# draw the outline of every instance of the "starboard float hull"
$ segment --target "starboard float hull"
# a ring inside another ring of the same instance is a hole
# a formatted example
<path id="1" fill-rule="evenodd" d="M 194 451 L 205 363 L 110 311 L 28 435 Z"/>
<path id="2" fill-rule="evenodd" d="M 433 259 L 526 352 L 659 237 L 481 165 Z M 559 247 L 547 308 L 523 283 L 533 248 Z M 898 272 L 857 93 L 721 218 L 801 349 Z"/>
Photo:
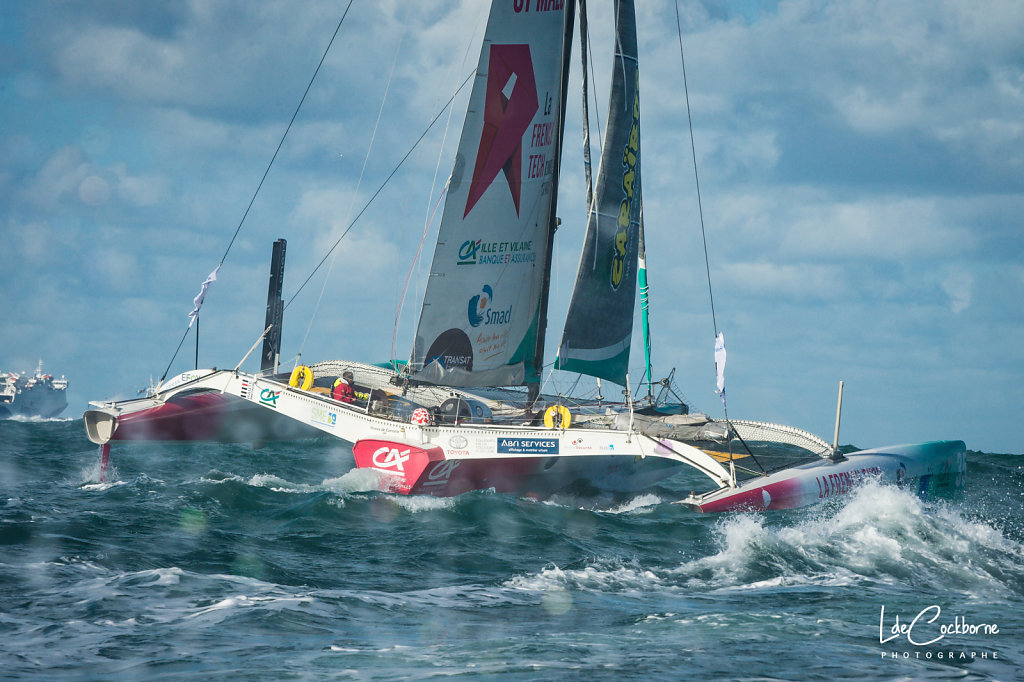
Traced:
<path id="1" fill-rule="evenodd" d="M 961 441 L 939 441 L 920 444 L 892 446 L 850 453 L 840 460 L 822 460 L 798 466 L 744 482 L 735 488 L 726 487 L 701 495 L 692 495 L 679 503 L 703 512 L 715 512 L 749 510 L 756 511 L 794 508 L 808 505 L 848 493 L 864 481 L 874 479 L 908 488 L 922 495 L 951 493 L 964 487 L 966 471 L 966 445 Z"/>

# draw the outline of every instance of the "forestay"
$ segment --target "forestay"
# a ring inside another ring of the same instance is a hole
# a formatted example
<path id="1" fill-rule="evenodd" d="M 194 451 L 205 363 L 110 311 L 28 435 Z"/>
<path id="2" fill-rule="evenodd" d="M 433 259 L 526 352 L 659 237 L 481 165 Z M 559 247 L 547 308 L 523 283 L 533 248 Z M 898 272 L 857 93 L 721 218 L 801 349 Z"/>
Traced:
<path id="1" fill-rule="evenodd" d="M 564 1 L 533 3 L 510 0 L 492 3 L 475 82 L 446 200 L 411 359 L 417 380 L 456 386 L 508 386 L 536 382 L 539 376 L 537 350 L 556 178 L 562 102 L 563 39 L 566 11 Z"/>

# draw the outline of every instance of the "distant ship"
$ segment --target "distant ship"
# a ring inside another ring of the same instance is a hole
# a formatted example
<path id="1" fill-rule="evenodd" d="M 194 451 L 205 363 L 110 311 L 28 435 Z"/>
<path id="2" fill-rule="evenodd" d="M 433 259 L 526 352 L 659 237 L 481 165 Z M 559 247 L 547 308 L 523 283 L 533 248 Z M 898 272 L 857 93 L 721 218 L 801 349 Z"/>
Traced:
<path id="1" fill-rule="evenodd" d="M 63 375 L 58 379 L 42 371 L 41 361 L 32 377 L 11 372 L 0 374 L 0 419 L 16 416 L 52 418 L 60 414 L 67 407 L 66 392 L 69 383 Z"/>

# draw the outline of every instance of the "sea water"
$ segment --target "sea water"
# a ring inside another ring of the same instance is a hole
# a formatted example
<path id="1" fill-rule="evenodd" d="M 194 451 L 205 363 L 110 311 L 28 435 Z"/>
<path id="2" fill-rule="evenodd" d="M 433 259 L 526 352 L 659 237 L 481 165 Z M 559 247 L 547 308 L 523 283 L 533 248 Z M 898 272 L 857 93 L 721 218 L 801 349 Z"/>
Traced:
<path id="1" fill-rule="evenodd" d="M 704 515 L 670 503 L 705 483 L 685 473 L 652 490 L 625 497 L 559 497 L 543 501 L 482 492 L 447 499 L 375 493 L 372 474 L 352 470 L 351 450 L 336 441 L 323 440 L 266 445 L 115 443 L 106 482 L 100 482 L 98 449 L 86 440 L 80 421 L 0 422 L 0 678 L 62 680 L 122 679 L 387 680 L 468 677 L 508 679 L 1020 679 L 1024 667 L 1024 456 L 969 453 L 966 493 L 959 499 L 924 501 L 903 490 L 871 483 L 824 505 L 783 512 Z"/>

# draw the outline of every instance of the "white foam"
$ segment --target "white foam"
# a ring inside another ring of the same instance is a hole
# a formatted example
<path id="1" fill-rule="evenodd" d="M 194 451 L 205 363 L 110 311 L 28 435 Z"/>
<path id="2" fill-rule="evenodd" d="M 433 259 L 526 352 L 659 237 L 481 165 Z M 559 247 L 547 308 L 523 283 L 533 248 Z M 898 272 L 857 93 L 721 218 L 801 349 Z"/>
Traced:
<path id="1" fill-rule="evenodd" d="M 215 469 L 205 476 L 200 477 L 199 482 L 206 484 L 222 484 L 228 482 L 239 482 L 249 484 L 252 479 L 246 479 L 238 475 L 232 474 L 226 474 Z M 221 478 L 210 478 L 210 475 L 217 475 Z"/>
<path id="2" fill-rule="evenodd" d="M 189 618 L 196 618 L 221 610 L 232 609 L 241 606 L 250 606 L 254 603 L 245 595 L 237 595 L 239 596 L 229 597 L 224 599 L 187 616 Z"/>
<path id="3" fill-rule="evenodd" d="M 364 469 L 354 468 L 339 477 L 325 480 L 320 484 L 327 489 L 340 494 L 368 492 L 375 492 L 381 490 L 383 473 L 372 469 Z"/>
<path id="4" fill-rule="evenodd" d="M 606 513 L 616 514 L 641 513 L 650 513 L 658 505 L 662 503 L 662 499 L 655 494 L 647 493 L 638 496 L 618 506 L 606 510 Z"/>
<path id="5" fill-rule="evenodd" d="M 154 578 L 151 584 L 161 586 L 178 585 L 184 572 L 178 567 L 152 569 L 139 572 L 137 575 Z"/>
<path id="6" fill-rule="evenodd" d="M 544 568 L 538 574 L 514 577 L 503 584 L 508 587 L 521 590 L 544 592 L 552 590 L 590 590 L 600 592 L 626 591 L 635 590 L 646 591 L 658 589 L 663 581 L 654 571 L 635 565 L 625 565 L 615 560 L 599 560 L 595 564 L 579 569 L 565 570 L 553 565 Z"/>
<path id="7" fill-rule="evenodd" d="M 51 417 L 31 416 L 18 414 L 4 418 L 12 421 L 16 421 L 26 423 L 65 423 L 74 421 L 78 418 L 70 417 Z"/>
<path id="8" fill-rule="evenodd" d="M 81 487 L 88 490 L 105 490 L 116 485 L 121 485 L 125 482 L 117 480 L 119 474 L 117 469 L 112 463 L 108 463 L 107 469 L 105 473 L 105 481 L 101 481 L 101 473 L 102 466 L 101 461 L 98 457 L 90 464 L 82 468 L 79 475 L 78 481 L 82 484 Z"/>
<path id="9" fill-rule="evenodd" d="M 115 487 L 127 484 L 123 481 L 116 480 L 114 481 L 108 481 L 100 483 L 83 484 L 81 487 L 82 490 L 97 491 L 103 491 Z"/>
<path id="10" fill-rule="evenodd" d="M 685 563 L 673 571 L 687 579 L 688 587 L 767 589 L 793 585 L 846 585 L 865 580 L 903 582 L 910 580 L 951 589 L 1006 591 L 1005 582 L 997 576 L 1008 571 L 1018 574 L 1024 548 L 988 524 L 966 519 L 961 512 L 943 503 L 927 504 L 906 490 L 870 481 L 836 505 L 824 505 L 790 514 L 805 514 L 792 522 L 793 516 L 781 517 L 776 514 L 743 514 L 723 516 L 714 527 L 720 551 Z M 764 579 L 766 569 L 776 574 Z"/>
<path id="11" fill-rule="evenodd" d="M 516 576 L 505 582 L 502 585 L 514 589 L 537 592 L 541 592 L 552 589 L 564 589 L 568 582 L 568 578 L 563 570 L 554 564 L 543 569 L 538 574 Z"/>
<path id="12" fill-rule="evenodd" d="M 407 496 L 401 495 L 396 495 L 391 498 L 394 503 L 412 513 L 454 508 L 456 504 L 456 498 L 450 497 L 439 497 L 424 495 Z"/>
<path id="13" fill-rule="evenodd" d="M 231 611 L 243 608 L 259 607 L 265 609 L 269 607 L 273 610 L 279 610 L 294 606 L 312 604 L 315 600 L 308 596 L 255 596 L 251 597 L 244 594 L 227 597 L 209 606 L 200 609 L 188 615 L 187 618 L 200 618 L 222 611 Z"/>
<path id="14" fill-rule="evenodd" d="M 256 487 L 267 488 L 275 492 L 296 493 L 300 493 L 319 492 L 323 491 L 323 487 L 291 482 L 276 475 L 263 473 L 265 474 L 256 474 L 246 481 L 247 484 Z"/>

